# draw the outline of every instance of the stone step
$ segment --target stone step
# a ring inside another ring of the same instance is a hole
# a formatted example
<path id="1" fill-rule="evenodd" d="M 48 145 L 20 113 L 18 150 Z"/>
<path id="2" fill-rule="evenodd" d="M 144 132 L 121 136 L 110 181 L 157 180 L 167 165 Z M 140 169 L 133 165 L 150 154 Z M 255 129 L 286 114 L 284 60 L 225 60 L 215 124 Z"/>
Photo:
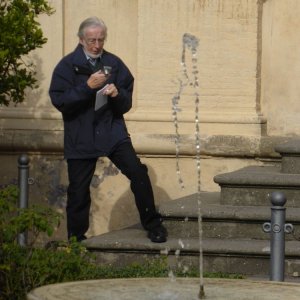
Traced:
<path id="1" fill-rule="evenodd" d="M 295 229 L 294 235 L 286 235 L 285 252 L 285 276 L 300 275 L 300 243 L 298 233 L 300 229 L 300 163 L 298 156 L 298 146 L 292 145 L 277 146 L 276 150 L 283 156 L 282 167 L 248 167 L 232 172 L 215 176 L 214 181 L 219 184 L 221 189 L 220 193 L 202 193 L 167 202 L 161 204 L 159 209 L 169 233 L 168 242 L 159 244 L 150 242 L 145 231 L 138 226 L 115 231 L 87 239 L 84 243 L 89 250 L 95 253 L 99 264 L 116 265 L 120 266 L 129 264 L 133 262 L 144 262 L 150 258 L 166 256 L 169 264 L 173 268 L 182 268 L 199 267 L 199 248 L 203 249 L 203 271 L 241 274 L 248 276 L 268 276 L 270 267 L 270 235 L 262 231 L 262 225 L 266 222 L 270 222 L 271 214 L 271 205 L 270 196 L 273 191 L 282 191 L 287 198 L 286 209 L 286 223 L 291 223 Z M 203 241 L 199 241 L 199 234 L 198 215 L 200 211 L 202 217 Z"/>
<path id="2" fill-rule="evenodd" d="M 262 231 L 262 224 L 265 222 L 259 223 L 254 222 L 250 223 L 221 221 L 210 221 L 204 220 L 202 225 L 203 235 L 204 238 L 214 238 L 225 239 L 246 238 L 264 239 L 268 239 L 269 235 Z M 179 239 L 183 237 L 196 238 L 199 234 L 199 228 L 197 220 L 193 222 L 178 221 L 170 221 L 167 219 L 164 223 L 167 229 L 170 236 L 173 237 L 177 234 Z M 290 240 L 294 239 L 292 235 L 287 235 L 285 240 Z M 298 226 L 298 232 L 300 227 Z"/>
<path id="3" fill-rule="evenodd" d="M 272 192 L 277 191 L 283 192 L 287 199 L 286 207 L 300 207 L 300 174 L 289 174 L 281 173 L 279 167 L 255 166 L 249 166 L 233 172 L 216 175 L 213 180 L 221 187 L 220 203 L 222 204 L 246 206 L 270 206 L 270 196 Z"/>
<path id="4" fill-rule="evenodd" d="M 225 239 L 242 238 L 265 239 L 269 239 L 269 235 L 262 230 L 262 225 L 266 222 L 270 222 L 271 216 L 271 211 L 270 207 L 262 206 L 241 206 L 223 205 L 219 204 L 220 193 L 214 193 L 202 192 L 200 194 L 203 237 L 208 238 L 220 238 Z M 194 194 L 189 196 L 160 204 L 159 210 L 164 219 L 164 224 L 168 230 L 170 236 L 179 238 L 184 237 L 196 238 L 199 236 L 198 213 L 198 195 Z M 300 208 L 286 208 L 286 223 L 291 223 L 294 227 L 294 234 L 286 234 L 286 240 L 294 240 L 296 236 L 300 236 Z"/>
<path id="5" fill-rule="evenodd" d="M 282 158 L 281 165 L 281 172 L 283 173 L 296 174 L 300 174 L 300 140 L 298 139 L 293 139 L 286 142 L 286 143 L 275 146 L 274 150 L 280 154 Z"/>
<path id="6" fill-rule="evenodd" d="M 167 257 L 169 265 L 173 268 L 183 268 L 187 269 L 191 267 L 198 268 L 199 264 L 199 248 L 200 244 L 198 238 L 180 238 L 170 237 L 166 243 L 153 243 L 146 237 L 146 233 L 143 229 L 133 227 L 124 229 L 93 237 L 84 241 L 84 245 L 95 255 L 99 264 L 106 265 L 124 266 L 136 262 L 144 262 L 150 258 L 160 257 L 162 255 Z M 230 273 L 246 275 L 260 275 L 265 276 L 269 274 L 269 269 L 270 243 L 266 240 L 240 239 L 221 239 L 207 238 L 202 240 L 204 271 Z M 295 274 L 300 274 L 300 241 L 286 241 L 285 272 L 287 277 Z"/>

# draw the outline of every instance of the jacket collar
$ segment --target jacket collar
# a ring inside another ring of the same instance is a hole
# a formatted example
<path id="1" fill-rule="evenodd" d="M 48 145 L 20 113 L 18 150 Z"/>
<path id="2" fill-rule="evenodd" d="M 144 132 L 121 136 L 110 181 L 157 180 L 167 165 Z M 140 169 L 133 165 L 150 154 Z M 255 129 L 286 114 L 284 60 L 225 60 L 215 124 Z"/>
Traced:
<path id="1" fill-rule="evenodd" d="M 81 44 L 78 44 L 73 53 L 71 61 L 75 72 L 79 74 L 83 74 L 90 75 L 93 73 L 90 67 L 85 54 L 82 48 Z"/>
<path id="2" fill-rule="evenodd" d="M 76 73 L 83 74 L 91 75 L 93 72 L 90 67 L 86 57 L 86 55 L 84 52 L 81 44 L 78 44 L 73 53 L 72 60 L 72 64 Z M 107 52 L 103 49 L 103 51 L 101 57 Z"/>
<path id="3" fill-rule="evenodd" d="M 73 53 L 74 55 L 72 57 L 72 63 L 78 65 L 84 66 L 88 66 L 88 62 L 86 58 L 86 56 L 81 45 L 82 44 L 78 44 Z"/>

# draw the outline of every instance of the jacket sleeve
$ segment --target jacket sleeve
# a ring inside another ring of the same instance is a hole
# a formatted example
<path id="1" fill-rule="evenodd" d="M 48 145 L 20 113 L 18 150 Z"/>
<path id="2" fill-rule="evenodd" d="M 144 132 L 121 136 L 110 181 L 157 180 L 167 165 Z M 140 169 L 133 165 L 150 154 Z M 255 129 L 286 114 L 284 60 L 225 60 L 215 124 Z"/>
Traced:
<path id="1" fill-rule="evenodd" d="M 94 104 L 93 101 L 95 97 L 95 91 L 88 86 L 85 80 L 76 80 L 74 71 L 73 66 L 66 61 L 62 60 L 56 67 L 54 70 L 50 86 L 49 93 L 52 103 L 57 109 L 65 115 L 71 115 Z"/>
<path id="2" fill-rule="evenodd" d="M 114 113 L 118 115 L 122 115 L 129 111 L 131 109 L 132 105 L 132 98 L 134 82 L 134 79 L 129 70 L 124 63 L 120 60 L 119 63 L 117 77 L 115 83 L 116 86 L 118 90 L 118 95 L 115 97 L 110 99 L 110 104 Z"/>

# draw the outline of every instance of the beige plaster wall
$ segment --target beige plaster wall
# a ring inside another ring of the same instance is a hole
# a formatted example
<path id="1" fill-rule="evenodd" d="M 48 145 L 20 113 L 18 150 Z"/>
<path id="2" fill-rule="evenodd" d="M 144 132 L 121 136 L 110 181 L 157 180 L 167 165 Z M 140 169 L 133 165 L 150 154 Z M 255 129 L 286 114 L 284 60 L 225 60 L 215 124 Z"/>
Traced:
<path id="1" fill-rule="evenodd" d="M 138 67 L 137 102 L 136 111 L 128 115 L 129 121 L 147 120 L 146 134 L 151 133 L 159 126 L 162 134 L 174 133 L 171 114 L 172 100 L 179 87 L 179 79 L 184 80 L 181 67 L 182 43 L 182 37 L 186 32 L 195 36 L 199 39 L 196 65 L 198 70 L 200 102 L 200 118 L 202 134 L 261 134 L 261 124 L 263 120 L 257 108 L 257 37 L 259 10 L 259 6 L 256 1 L 232 0 L 217 1 L 169 0 L 160 1 L 154 0 L 140 0 L 138 4 Z M 195 112 L 193 90 L 187 87 L 183 92 L 180 102 L 181 112 L 178 118 L 184 123 L 181 133 L 189 135 L 194 129 Z M 191 77 L 191 53 L 187 49 L 186 54 L 187 68 Z M 136 122 L 133 127 L 138 130 L 145 130 L 143 123 Z M 237 123 L 241 126 L 231 126 Z"/>
<path id="2" fill-rule="evenodd" d="M 300 1 L 296 0 L 286 0 L 282 1 L 274 0 L 269 0 L 264 3 L 263 12 L 262 50 L 262 110 L 268 121 L 268 135 L 274 135 L 294 136 L 300 134 L 300 101 L 300 40 L 299 36 L 300 20 L 299 16 L 300 12 Z"/>
<path id="3" fill-rule="evenodd" d="M 36 63 L 39 76 L 40 88 L 29 94 L 26 102 L 16 108 L 1 108 L 2 119 L 0 125 L 6 128 L 19 128 L 23 117 L 22 128 L 35 129 L 61 129 L 60 114 L 54 110 L 50 104 L 47 92 L 53 68 L 61 57 L 73 50 L 77 43 L 76 33 L 80 22 L 89 15 L 97 15 L 103 18 L 108 25 L 109 33 L 106 49 L 119 55 L 131 69 L 136 79 L 134 109 L 128 114 L 127 119 L 133 122 L 132 133 L 139 135 L 146 120 L 148 132 L 143 135 L 151 134 L 159 128 L 164 127 L 162 134 L 171 134 L 174 130 L 172 122 L 172 98 L 178 90 L 178 80 L 183 78 L 181 69 L 182 37 L 185 32 L 194 35 L 200 40 L 197 55 L 197 68 L 199 72 L 199 86 L 202 134 L 241 134 L 260 135 L 263 119 L 257 108 L 257 45 L 259 6 L 256 0 L 222 0 L 216 1 L 190 0 L 87 0 L 83 2 L 78 0 L 52 0 L 52 4 L 56 9 L 56 13 L 50 17 L 42 16 L 40 20 L 48 43 L 32 55 L 32 59 Z M 181 134 L 190 134 L 194 129 L 194 90 L 184 89 L 180 104 L 182 111 L 178 117 L 185 123 Z M 191 68 L 191 55 L 187 49 L 187 66 Z M 14 118 L 19 119 L 18 123 L 14 123 Z M 241 126 L 231 126 L 237 123 Z"/>

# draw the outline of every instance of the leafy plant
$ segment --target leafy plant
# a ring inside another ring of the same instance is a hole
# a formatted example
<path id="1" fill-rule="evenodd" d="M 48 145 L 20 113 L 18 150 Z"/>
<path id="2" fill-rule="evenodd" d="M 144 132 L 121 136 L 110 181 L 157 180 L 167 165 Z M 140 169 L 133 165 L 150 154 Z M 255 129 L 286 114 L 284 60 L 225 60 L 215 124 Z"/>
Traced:
<path id="1" fill-rule="evenodd" d="M 40 233 L 43 232 L 50 236 L 53 234 L 54 229 L 59 223 L 61 215 L 49 207 L 34 206 L 24 209 L 18 209 L 17 205 L 18 195 L 18 191 L 17 187 L 13 185 L 8 186 L 0 189 L 0 246 L 9 243 L 15 243 L 16 240 L 19 234 L 28 231 L 31 233 L 29 248 L 32 248 Z"/>
<path id="2" fill-rule="evenodd" d="M 25 299 L 27 293 L 34 288 L 47 284 L 87 279 L 94 274 L 95 266 L 90 261 L 89 255 L 84 248 L 78 242 L 73 242 L 62 248 L 57 250 L 40 248 L 35 248 L 31 251 L 27 248 L 21 247 L 15 244 L 6 244 L 3 249 L 3 261 L 0 270 L 0 281 L 2 289 L 0 291 L 0 299 L 14 300 Z"/>
<path id="3" fill-rule="evenodd" d="M 40 24 L 37 20 L 38 15 L 43 14 L 51 15 L 55 12 L 46 0 L 0 0 L 0 75 L 1 79 L 0 84 L 0 105 L 8 106 L 12 102 L 16 104 L 24 101 L 26 87 L 33 88 L 37 87 L 36 83 L 37 81 L 35 77 L 36 73 L 34 69 L 33 63 L 27 63 L 25 58 L 33 49 L 40 48 L 47 42 L 40 27 Z"/>
<path id="4" fill-rule="evenodd" d="M 35 206 L 25 209 L 18 209 L 17 205 L 18 195 L 18 190 L 16 186 L 11 185 L 0 188 L 0 286 L 5 288 L 0 290 L 0 299 L 18 299 L 16 295 L 20 295 L 20 291 L 27 292 L 27 286 L 32 287 L 27 281 L 27 276 L 28 268 L 34 260 L 36 251 L 34 245 L 40 233 L 45 233 L 51 236 L 55 227 L 59 225 L 60 215 L 49 207 L 41 207 Z M 30 242 L 28 247 L 20 247 L 17 243 L 17 238 L 19 234 L 24 232 L 30 232 Z"/>

